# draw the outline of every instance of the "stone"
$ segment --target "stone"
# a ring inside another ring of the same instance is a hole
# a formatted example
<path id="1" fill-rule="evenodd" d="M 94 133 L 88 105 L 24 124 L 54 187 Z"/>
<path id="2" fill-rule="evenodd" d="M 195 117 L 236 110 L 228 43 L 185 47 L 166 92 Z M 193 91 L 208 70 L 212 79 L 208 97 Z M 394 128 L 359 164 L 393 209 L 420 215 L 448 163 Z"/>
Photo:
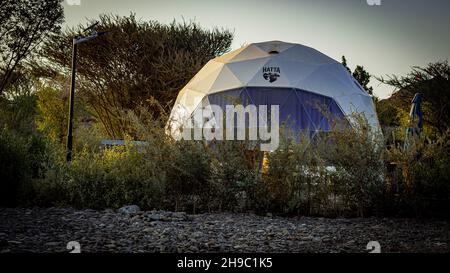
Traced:
<path id="1" fill-rule="evenodd" d="M 118 209 L 118 212 L 125 215 L 132 215 L 137 214 L 140 210 L 139 206 L 135 205 L 126 205 L 128 206 L 124 206 Z"/>
<path id="2" fill-rule="evenodd" d="M 53 208 L 35 208 L 31 216 L 26 215 L 27 209 L 0 208 L 0 252 L 20 253 L 27 252 L 66 252 L 66 244 L 70 241 L 80 242 L 82 253 L 109 252 L 115 253 L 168 252 L 232 252 L 265 253 L 276 252 L 280 253 L 291 252 L 326 253 L 349 252 L 365 253 L 368 240 L 382 240 L 382 252 L 429 252 L 448 253 L 448 222 L 429 220 L 420 222 L 413 220 L 373 218 L 361 219 L 335 219 L 308 217 L 300 217 L 290 218 L 278 216 L 271 218 L 244 213 L 209 213 L 190 215 L 182 212 L 156 211 L 139 212 L 127 217 L 123 213 Z M 374 225 L 377 229 L 369 228 Z M 183 220 L 189 217 L 189 221 Z"/>
<path id="3" fill-rule="evenodd" d="M 161 221 L 161 217 L 162 218 L 160 214 L 151 214 L 147 215 L 147 218 L 151 221 Z"/>

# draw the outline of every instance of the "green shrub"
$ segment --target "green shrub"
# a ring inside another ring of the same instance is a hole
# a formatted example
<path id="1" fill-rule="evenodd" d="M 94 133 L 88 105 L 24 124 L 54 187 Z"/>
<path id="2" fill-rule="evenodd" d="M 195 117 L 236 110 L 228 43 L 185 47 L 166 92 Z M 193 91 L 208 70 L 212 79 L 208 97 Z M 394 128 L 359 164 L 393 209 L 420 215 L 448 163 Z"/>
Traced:
<path id="1" fill-rule="evenodd" d="M 306 187 L 309 182 L 305 174 L 303 168 L 309 164 L 308 159 L 302 155 L 307 155 L 305 148 L 305 142 L 299 144 L 287 139 L 281 141 L 279 149 L 268 156 L 269 168 L 264 180 L 268 188 L 268 198 L 270 201 L 270 210 L 285 213 L 298 213 L 309 212 L 310 208 L 308 203 L 311 189 Z"/>
<path id="2" fill-rule="evenodd" d="M 210 158 L 205 146 L 199 141 L 181 141 L 173 144 L 170 155 L 167 156 L 164 163 L 166 166 L 167 188 L 166 197 L 167 206 L 177 210 L 189 210 L 194 212 L 197 210 L 204 210 L 208 208 L 208 204 L 211 196 L 210 172 Z"/>
<path id="3" fill-rule="evenodd" d="M 264 210 L 267 206 L 266 201 L 262 195 L 264 193 L 265 187 L 261 180 L 260 170 L 262 155 L 260 151 L 254 149 L 250 143 L 245 141 L 219 141 L 212 144 L 209 150 L 211 157 L 211 170 L 212 172 L 211 181 L 214 191 L 212 201 L 215 205 L 210 207 L 220 210 L 235 211 L 256 210 L 254 211 Z"/>
<path id="4" fill-rule="evenodd" d="M 292 135 L 291 131 L 283 134 L 291 137 L 283 137 L 279 149 L 269 155 L 269 170 L 264 179 L 269 187 L 269 198 L 271 205 L 271 211 L 275 211 L 288 214 L 315 215 L 335 216 L 340 215 L 357 215 L 361 216 L 374 213 L 377 207 L 378 199 L 383 192 L 383 176 L 384 172 L 383 157 L 383 148 L 382 139 L 369 129 L 366 122 L 355 114 L 353 128 L 337 129 L 325 134 L 318 134 L 312 138 L 306 135 Z"/>
<path id="5" fill-rule="evenodd" d="M 162 203 L 161 199 L 164 195 L 164 181 L 158 172 L 158 162 L 150 158 L 146 158 L 146 154 L 139 153 L 136 147 L 126 145 L 125 147 L 117 147 L 109 148 L 97 153 L 91 153 L 86 150 L 75 156 L 72 162 L 68 166 L 68 180 L 65 184 L 65 188 L 69 194 L 69 202 L 77 207 L 103 208 L 107 207 L 116 208 L 128 204 L 137 204 L 144 208 L 156 208 L 161 207 Z"/>
<path id="6" fill-rule="evenodd" d="M 27 143 L 22 139 L 12 134 L 4 129 L 0 130 L 0 171 L 1 175 L 0 190 L 0 206 L 13 206 L 18 204 L 18 200 L 17 200 L 20 189 L 23 184 L 29 177 L 30 166 L 27 157 Z"/>
<path id="7" fill-rule="evenodd" d="M 33 196 L 33 189 L 31 183 L 32 179 L 36 179 L 44 175 L 45 170 L 42 164 L 48 155 L 48 144 L 46 140 L 37 135 L 23 136 L 3 128 L 0 132 L 0 172 L 1 176 L 0 189 L 0 205 L 7 206 L 11 206 L 31 204 Z"/>
<path id="8" fill-rule="evenodd" d="M 2 173 L 9 179 L 2 180 L 2 188 L 7 189 L 2 200 L 17 201 L 11 205 L 28 204 L 47 206 L 72 206 L 82 208 L 116 208 L 128 204 L 136 204 L 145 209 L 157 209 L 178 210 L 191 212 L 220 211 L 271 213 L 287 215 L 358 216 L 385 215 L 390 216 L 449 217 L 446 208 L 450 206 L 449 140 L 448 136 L 432 142 L 422 138 L 413 140 L 406 150 L 403 146 L 385 146 L 382 138 L 369 129 L 364 121 L 356 118 L 352 128 L 336 130 L 326 134 L 317 135 L 311 139 L 303 135 L 293 135 L 281 139 L 279 149 L 270 153 L 261 153 L 253 143 L 242 141 L 224 141 L 208 143 L 200 141 L 174 141 L 165 134 L 162 122 L 149 118 L 145 124 L 137 123 L 132 127 L 148 144 L 143 146 L 133 146 L 129 141 L 124 147 L 100 148 L 99 139 L 81 135 L 90 133 L 87 129 L 80 135 L 72 163 L 65 162 L 65 150 L 63 146 L 46 142 L 39 138 L 17 138 L 2 132 Z M 269 168 L 262 168 L 264 154 L 265 164 Z M 87 139 L 81 149 L 82 139 Z M 29 197 L 20 199 L 17 195 Z"/>
<path id="9" fill-rule="evenodd" d="M 421 217 L 445 217 L 449 218 L 450 214 L 448 210 L 450 206 L 450 144 L 449 135 L 448 133 L 440 137 L 435 141 L 430 141 L 423 137 L 412 139 L 407 148 L 396 146 L 390 147 L 387 152 L 387 161 L 391 163 L 388 173 L 389 202 L 386 206 L 386 210 L 391 214 Z"/>
<path id="10" fill-rule="evenodd" d="M 335 167 L 337 172 L 332 177 L 335 190 L 338 196 L 342 198 L 342 203 L 344 210 L 348 210 L 352 214 L 359 216 L 363 216 L 367 214 L 373 214 L 377 212 L 380 199 L 383 195 L 384 189 L 384 176 L 385 170 L 383 154 L 385 148 L 382 135 L 372 130 L 361 116 L 357 115 L 353 117 L 352 128 L 331 131 L 327 140 L 329 143 L 323 144 L 319 147 L 320 151 L 327 163 Z"/>

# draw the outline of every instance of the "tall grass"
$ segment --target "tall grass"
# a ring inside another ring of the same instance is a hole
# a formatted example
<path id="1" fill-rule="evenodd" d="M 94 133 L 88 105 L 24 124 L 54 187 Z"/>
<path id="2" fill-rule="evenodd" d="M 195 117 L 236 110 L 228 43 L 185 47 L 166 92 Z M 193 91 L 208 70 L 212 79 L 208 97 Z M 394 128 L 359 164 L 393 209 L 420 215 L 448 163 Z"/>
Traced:
<path id="1" fill-rule="evenodd" d="M 115 208 L 128 204 L 136 204 L 145 209 L 163 209 L 192 212 L 219 211 L 251 211 L 259 213 L 274 213 L 286 215 L 358 216 L 385 215 L 394 216 L 449 217 L 447 209 L 450 205 L 449 134 L 434 142 L 421 138 L 414 139 L 408 149 L 398 145 L 386 145 L 381 137 L 371 130 L 363 120 L 357 121 L 352 128 L 336 130 L 326 134 L 319 134 L 312 138 L 304 136 L 282 137 L 279 149 L 273 152 L 264 154 L 245 141 L 227 141 L 208 143 L 201 141 L 175 141 L 166 135 L 162 120 L 130 116 L 137 135 L 148 144 L 144 146 L 133 146 L 131 142 L 119 147 L 102 148 L 91 139 L 85 146 L 79 146 L 71 163 L 65 163 L 63 148 L 57 145 L 47 151 L 47 156 L 39 163 L 41 175 L 21 179 L 31 181 L 29 202 L 43 206 L 72 206 L 82 208 Z"/>

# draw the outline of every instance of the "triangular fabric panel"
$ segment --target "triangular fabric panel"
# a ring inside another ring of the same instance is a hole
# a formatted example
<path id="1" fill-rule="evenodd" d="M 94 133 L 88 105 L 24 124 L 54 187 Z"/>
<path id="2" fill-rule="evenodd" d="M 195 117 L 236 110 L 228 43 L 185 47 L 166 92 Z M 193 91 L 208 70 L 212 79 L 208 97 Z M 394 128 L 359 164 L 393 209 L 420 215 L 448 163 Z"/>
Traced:
<path id="1" fill-rule="evenodd" d="M 227 65 L 223 66 L 220 72 L 217 76 L 214 82 L 208 91 L 209 95 L 214 93 L 226 90 L 238 88 L 242 86 L 242 84 L 239 80 L 227 66 L 225 66 Z"/>
<path id="2" fill-rule="evenodd" d="M 229 62 L 234 62 L 245 61 L 260 58 L 268 57 L 269 55 L 268 53 L 262 50 L 256 46 L 251 44 L 246 47 L 245 50 L 243 50 L 238 54 L 230 59 Z"/>
<path id="3" fill-rule="evenodd" d="M 223 63 L 219 63 L 214 61 L 209 64 L 209 69 L 205 70 L 202 69 L 201 74 L 200 72 L 196 75 L 195 80 L 194 80 L 187 85 L 190 89 L 196 90 L 199 92 L 208 93 L 222 70 L 224 66 L 224 64 Z"/>
<path id="4" fill-rule="evenodd" d="M 295 44 L 280 42 L 282 41 L 271 41 L 270 43 L 264 42 L 266 43 L 256 43 L 255 46 L 268 53 L 272 52 L 276 52 L 280 53 L 283 52 L 292 47 L 296 45 Z"/>
<path id="5" fill-rule="evenodd" d="M 343 94 L 348 93 L 349 89 L 354 90 L 350 85 L 345 84 L 334 76 L 333 70 L 335 69 L 335 65 L 322 65 L 317 68 L 314 72 L 304 79 L 297 83 L 297 88 L 310 91 L 316 93 L 327 96 L 332 97 L 342 96 Z"/>
<path id="6" fill-rule="evenodd" d="M 193 111 L 201 102 L 205 96 L 205 94 L 204 93 L 189 89 L 188 90 L 187 88 L 186 93 L 180 101 L 189 111 Z"/>
<path id="7" fill-rule="evenodd" d="M 304 80 L 317 70 L 320 66 L 312 64 L 307 64 L 300 62 L 294 61 L 290 61 L 292 62 L 284 62 L 283 67 L 283 73 L 284 75 L 287 79 L 292 87 L 298 87 L 298 83 Z"/>
<path id="8" fill-rule="evenodd" d="M 291 60 L 300 61 L 304 63 L 309 64 L 319 65 L 324 64 L 337 63 L 336 61 L 329 57 L 312 48 L 301 45 L 296 45 L 291 47 L 285 51 L 279 56 L 287 61 Z"/>
<path id="9" fill-rule="evenodd" d="M 245 47 L 241 47 L 241 48 L 231 52 L 223 55 L 215 59 L 214 60 L 218 62 L 227 63 L 232 59 L 239 54 L 244 50 L 245 50 Z"/>
<path id="10" fill-rule="evenodd" d="M 234 62 L 226 64 L 226 66 L 234 75 L 237 79 L 241 82 L 242 86 L 247 86 L 250 81 L 265 65 L 268 62 L 269 58 L 258 58 L 260 59 L 255 59 L 246 61 L 238 62 Z"/>

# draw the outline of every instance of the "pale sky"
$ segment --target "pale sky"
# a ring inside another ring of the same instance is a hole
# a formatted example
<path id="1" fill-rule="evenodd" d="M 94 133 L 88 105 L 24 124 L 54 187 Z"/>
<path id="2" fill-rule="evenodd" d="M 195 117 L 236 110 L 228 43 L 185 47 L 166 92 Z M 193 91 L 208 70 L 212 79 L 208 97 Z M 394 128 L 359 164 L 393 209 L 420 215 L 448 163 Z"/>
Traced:
<path id="1" fill-rule="evenodd" d="M 345 55 L 352 69 L 357 65 L 362 65 L 373 75 L 379 76 L 389 74 L 405 75 L 415 65 L 424 66 L 430 62 L 450 59 L 450 15 L 450 0 L 381 0 L 381 6 L 369 6 L 366 0 L 231 0 L 224 1 L 210 0 L 79 0 L 80 5 L 67 5 L 77 0 L 65 0 L 64 5 L 67 26 L 72 26 L 97 18 L 99 14 L 106 13 L 128 15 L 132 12 L 141 20 L 156 20 L 163 23 L 169 23 L 173 21 L 194 20 L 204 28 L 221 27 L 229 29 L 236 35 L 231 49 L 236 49 L 246 43 L 276 40 L 303 44 L 312 47 L 337 60 Z M 380 85 L 374 78 L 371 83 L 377 96 L 387 98 L 393 91 L 391 87 Z"/>

